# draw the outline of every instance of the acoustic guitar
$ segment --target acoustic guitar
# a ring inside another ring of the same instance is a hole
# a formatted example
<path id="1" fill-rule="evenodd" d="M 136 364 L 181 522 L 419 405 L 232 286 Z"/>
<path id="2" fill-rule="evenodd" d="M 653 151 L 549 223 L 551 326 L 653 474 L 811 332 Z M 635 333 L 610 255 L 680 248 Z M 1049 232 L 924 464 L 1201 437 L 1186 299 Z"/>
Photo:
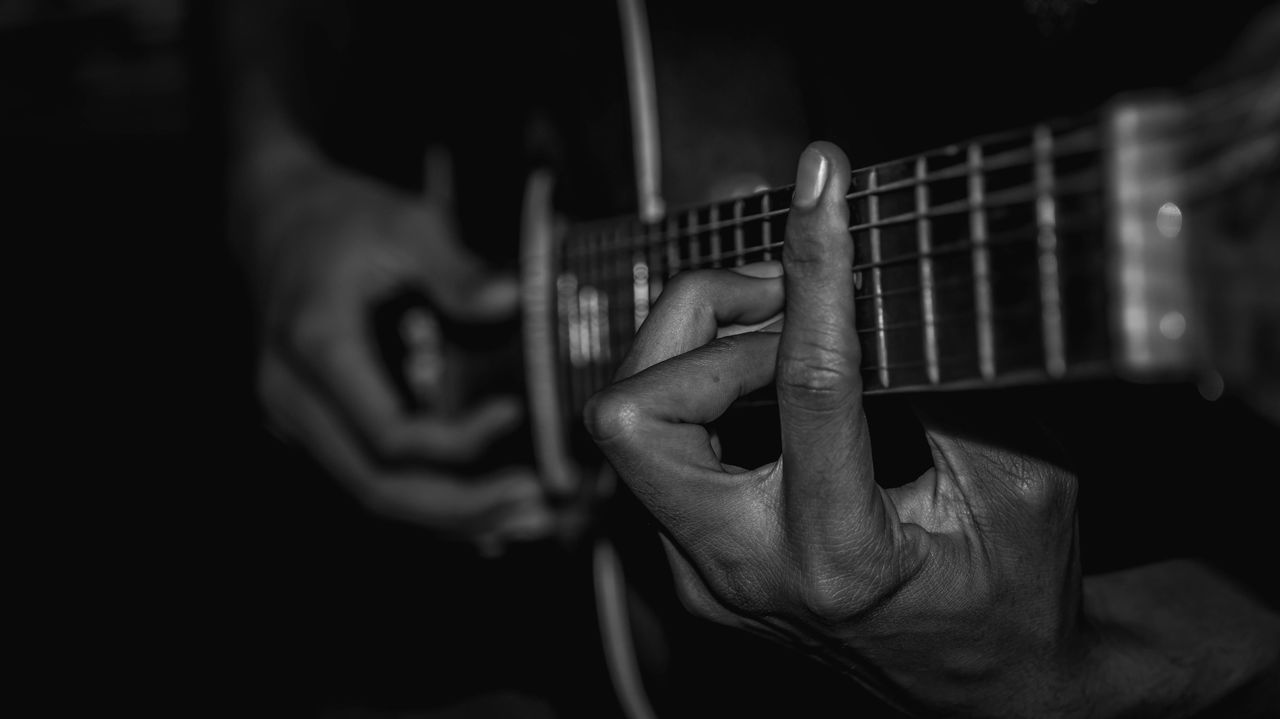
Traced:
<path id="1" fill-rule="evenodd" d="M 1280 421 L 1280 193 L 1280 65 L 1272 61 L 1220 84 L 1187 92 L 1119 97 L 1097 111 L 966 139 L 853 171 L 848 198 L 855 255 L 856 315 L 864 359 L 862 378 L 866 394 L 985 388 L 1108 378 L 1132 382 L 1196 382 L 1210 400 L 1230 391 Z M 580 419 L 586 399 L 610 382 L 636 331 L 672 276 L 684 270 L 734 267 L 780 257 L 792 186 L 769 187 L 712 202 L 666 207 L 657 186 L 658 132 L 642 11 L 623 1 L 633 106 L 640 213 L 557 227 L 550 205 L 551 179 L 537 174 L 529 182 L 522 253 L 524 356 L 540 468 L 550 485 L 563 489 L 581 479 L 583 457 L 592 456 Z"/>
<path id="2" fill-rule="evenodd" d="M 849 194 L 857 330 L 861 339 L 865 393 L 878 396 L 1096 383 L 1196 385 L 1207 401 L 1233 396 L 1280 425 L 1280 148 L 1280 66 L 1273 41 L 1268 51 L 1238 72 L 1175 91 L 1118 96 L 1091 111 L 965 138 L 853 170 Z M 522 361 L 536 464 L 551 493 L 583 505 L 595 526 L 597 587 L 606 653 L 622 703 L 633 717 L 649 714 L 633 646 L 621 564 L 612 542 L 621 538 L 608 505 L 618 493 L 616 481 L 584 429 L 581 413 L 589 397 L 610 383 L 636 332 L 674 274 L 687 270 L 735 267 L 781 257 L 792 185 L 767 185 L 740 166 L 714 167 L 699 149 L 724 137 L 693 136 L 677 109 L 710 87 L 680 62 L 668 63 L 653 48 L 678 48 L 682 39 L 650 37 L 646 9 L 635 0 L 620 0 L 622 35 L 630 104 L 636 212 L 626 216 L 565 222 L 556 207 L 552 174 L 536 171 L 527 182 L 520 257 Z M 731 105 L 747 115 L 788 97 L 757 79 L 775 58 L 754 45 L 745 52 L 714 57 L 714 65 L 738 63 L 740 91 Z M 756 431 L 769 436 L 772 396 L 767 389 L 738 403 L 767 422 Z M 790 144 L 770 134 L 782 166 L 791 169 L 804 139 L 793 133 Z M 1280 38 L 1280 17 L 1272 12 L 1258 34 Z M 659 551 L 639 561 L 665 564 Z"/>
<path id="3" fill-rule="evenodd" d="M 966 138 L 853 171 L 849 194 L 857 330 L 862 340 L 862 384 L 869 396 L 1078 383 L 1194 384 L 1208 402 L 1229 394 L 1280 423 L 1280 180 L 1280 64 L 1273 53 L 1244 72 L 1190 89 L 1119 96 L 1093 111 Z M 524 365 L 538 469 L 554 493 L 607 497 L 616 483 L 583 429 L 582 412 L 588 398 L 610 382 L 635 333 L 673 275 L 686 270 L 735 267 L 781 257 L 792 185 L 765 186 L 695 201 L 688 189 L 664 197 L 662 164 L 682 161 L 664 152 L 660 138 L 683 129 L 661 126 L 659 107 L 671 85 L 657 84 L 643 7 L 625 0 L 621 4 L 630 91 L 637 195 L 635 215 L 566 223 L 556 219 L 551 176 L 536 173 L 527 185 L 522 252 Z M 649 714 L 629 639 L 619 560 L 606 540 L 596 552 L 602 628 L 617 688 L 632 717 Z M 768 409 L 774 398 L 767 389 L 738 403 Z"/>

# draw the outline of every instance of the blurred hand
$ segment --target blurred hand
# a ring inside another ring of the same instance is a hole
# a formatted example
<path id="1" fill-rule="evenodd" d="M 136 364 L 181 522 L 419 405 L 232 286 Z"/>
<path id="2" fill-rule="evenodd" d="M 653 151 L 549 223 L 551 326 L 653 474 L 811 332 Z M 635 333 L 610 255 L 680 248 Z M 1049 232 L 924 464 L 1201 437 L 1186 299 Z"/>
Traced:
<path id="1" fill-rule="evenodd" d="M 542 536 L 551 529 L 552 519 L 538 481 L 529 467 L 512 466 L 486 476 L 464 476 L 458 471 L 519 424 L 523 413 L 519 396 L 501 397 L 447 415 L 431 408 L 409 414 L 385 373 L 370 325 L 373 304 L 400 289 L 423 290 L 438 310 L 459 321 L 495 321 L 515 314 L 519 291 L 514 278 L 492 276 L 479 260 L 461 247 L 455 232 L 449 194 L 437 165 L 428 169 L 428 195 L 421 198 L 323 163 L 310 163 L 293 172 L 260 207 L 246 254 L 261 335 L 257 388 L 274 430 L 308 450 L 367 507 L 376 513 L 417 523 L 450 538 L 469 541 L 492 549 L 507 541 Z"/>
<path id="2" fill-rule="evenodd" d="M 972 417 L 923 416 L 935 465 L 910 484 L 883 490 L 873 477 L 872 450 L 861 402 L 860 347 L 854 321 L 853 244 L 847 231 L 849 163 L 838 147 L 818 142 L 803 154 L 780 268 L 756 267 L 745 272 L 703 271 L 676 276 L 642 327 L 614 385 L 593 398 L 586 414 L 590 431 L 621 477 L 660 522 L 679 592 L 686 606 L 701 616 L 773 637 L 841 669 L 889 701 L 907 709 L 999 716 L 1048 716 L 1074 708 L 1091 643 L 1081 620 L 1082 586 L 1076 552 L 1075 477 L 1048 461 L 976 434 Z M 707 426 L 740 397 L 777 380 L 783 455 L 768 465 L 747 469 L 724 464 Z M 782 327 L 716 338 L 718 327 L 764 322 L 785 309 Z M 1025 416 L 1003 419 L 1025 426 Z"/>

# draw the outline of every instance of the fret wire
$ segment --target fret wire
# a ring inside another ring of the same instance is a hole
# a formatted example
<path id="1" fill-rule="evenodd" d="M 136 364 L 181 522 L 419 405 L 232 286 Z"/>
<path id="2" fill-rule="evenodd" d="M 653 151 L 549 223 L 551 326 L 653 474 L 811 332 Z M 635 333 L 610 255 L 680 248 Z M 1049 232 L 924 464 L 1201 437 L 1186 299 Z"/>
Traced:
<path id="1" fill-rule="evenodd" d="M 614 323 L 616 299 L 615 288 L 618 280 L 616 263 L 620 253 L 602 253 L 601 263 L 600 295 L 599 304 L 601 345 L 599 389 L 609 384 L 612 378 L 611 366 L 613 361 L 613 344 L 617 331 Z M 602 246 L 608 241 L 609 235 L 602 232 L 601 237 Z"/>
<path id="2" fill-rule="evenodd" d="M 968 192 L 972 209 L 970 213 L 970 235 L 972 239 L 972 250 L 971 259 L 973 270 L 975 309 L 977 316 L 976 326 L 979 367 L 982 377 L 989 380 L 995 376 L 995 356 L 992 291 L 988 245 L 984 177 L 985 166 L 981 145 L 975 143 L 969 146 L 967 167 L 969 171 Z"/>
<path id="3" fill-rule="evenodd" d="M 710 208 L 709 218 L 711 227 L 713 228 L 710 232 L 710 252 L 714 268 L 720 268 L 721 252 L 721 240 L 718 226 L 719 220 L 719 204 L 713 204 Z"/>
<path id="4" fill-rule="evenodd" d="M 577 277 L 574 261 L 564 246 L 555 248 L 555 261 L 559 266 L 561 274 L 557 281 L 558 304 L 557 313 L 563 325 L 563 333 L 561 337 L 559 377 L 561 384 L 560 391 L 563 408 L 562 414 L 566 421 L 572 421 L 577 411 L 577 381 L 578 363 L 576 338 Z"/>
<path id="5" fill-rule="evenodd" d="M 661 233 L 658 223 L 654 223 L 646 229 L 647 238 L 645 243 L 647 252 L 649 256 L 649 280 L 650 284 L 649 307 L 651 308 L 663 291 L 666 274 L 662 263 L 664 254 L 659 250 L 660 244 L 657 240 Z"/>
<path id="6" fill-rule="evenodd" d="M 596 275 L 593 307 L 595 323 L 593 329 L 594 376 L 593 393 L 600 390 L 606 383 L 608 339 L 608 295 L 607 288 L 608 258 L 602 250 L 607 238 L 607 234 L 599 233 L 596 238 L 598 256 L 595 263 Z"/>
<path id="7" fill-rule="evenodd" d="M 592 300 L 594 294 L 595 270 L 594 266 L 595 254 L 588 252 L 583 259 L 583 277 L 579 284 L 580 302 L 579 313 L 582 324 L 581 338 L 583 343 L 582 354 L 584 358 L 583 373 L 583 390 L 582 403 L 584 404 L 594 391 L 594 369 L 593 344 L 594 332 L 597 328 L 594 321 L 594 304 Z M 587 248 L 593 247 L 593 238 L 588 235 Z"/>
<path id="8" fill-rule="evenodd" d="M 600 370 L 600 389 L 609 384 L 612 378 L 611 366 L 614 360 L 613 346 L 618 332 L 615 322 L 617 300 L 616 287 L 619 280 L 617 262 L 622 253 L 602 253 L 601 263 L 600 296 L 599 302 L 601 345 Z M 609 235 L 602 232 L 601 237 L 602 245 L 608 241 Z"/>
<path id="9" fill-rule="evenodd" d="M 570 344 L 571 370 L 570 374 L 571 404 L 575 411 L 580 406 L 579 401 L 581 393 L 580 386 L 581 380 L 580 375 L 582 363 L 581 345 L 580 288 L 581 278 L 578 265 L 580 260 L 580 253 L 566 253 L 566 264 L 570 269 L 570 273 L 573 278 L 569 302 L 567 308 L 570 324 Z"/>
<path id="10" fill-rule="evenodd" d="M 586 337 L 586 319 L 581 311 L 584 304 L 582 295 L 585 278 L 584 254 L 579 253 L 570 258 L 574 278 L 570 311 L 573 330 L 571 340 L 576 347 L 573 351 L 577 358 L 572 371 L 572 384 L 573 404 L 576 410 L 584 405 L 586 396 L 586 374 L 587 368 Z"/>
<path id="11" fill-rule="evenodd" d="M 588 259 L 588 282 L 584 288 L 584 307 L 582 311 L 586 315 L 588 372 L 587 377 L 587 398 L 598 390 L 599 361 L 599 340 L 600 336 L 598 290 L 599 263 L 602 255 L 597 251 L 591 253 Z M 599 244 L 599 234 L 593 233 L 588 242 L 588 246 L 594 248 Z"/>
<path id="12" fill-rule="evenodd" d="M 986 194 L 983 210 L 1006 208 L 1035 202 L 1038 195 L 1035 183 L 1031 182 Z M 1091 193 L 1102 189 L 1096 168 L 1078 172 L 1066 178 L 1058 178 L 1054 185 L 1054 197 L 1065 197 Z M 919 212 L 908 212 L 871 222 L 851 225 L 847 230 L 855 232 L 916 222 L 922 218 Z M 969 198 L 936 205 L 928 210 L 924 217 L 931 219 L 970 212 L 974 209 Z M 785 208 L 763 213 L 741 217 L 741 222 L 757 221 L 788 214 L 790 209 Z M 678 224 L 668 223 L 668 233 L 675 237 L 664 236 L 660 241 L 669 242 L 687 238 L 687 234 L 681 234 Z M 782 241 L 763 244 L 757 247 L 744 248 L 748 254 L 762 249 L 769 250 L 781 248 Z M 709 224 L 696 226 L 698 231 L 721 229 L 732 225 L 729 221 L 721 221 L 716 227 Z M 617 246 L 605 247 L 605 251 L 619 251 L 623 243 L 619 242 Z M 579 244 L 571 248 L 577 253 L 586 249 Z M 639 240 L 638 236 L 624 238 L 631 241 Z M 723 257 L 731 257 L 730 253 L 724 253 Z"/>
<path id="13" fill-rule="evenodd" d="M 574 344 L 576 340 L 573 313 L 573 307 L 576 302 L 576 282 L 568 253 L 561 251 L 556 253 L 556 260 L 559 265 L 560 274 L 557 279 L 557 313 L 558 325 L 561 332 L 558 337 L 560 349 L 560 366 L 563 389 L 566 396 L 566 406 L 571 411 L 576 405 L 576 396 L 574 390 L 574 372 L 577 361 L 577 350 Z"/>
<path id="14" fill-rule="evenodd" d="M 638 270 L 637 259 L 634 248 L 630 253 L 623 254 L 619 261 L 622 271 L 622 276 L 619 280 L 619 293 L 625 302 L 620 302 L 619 309 L 620 314 L 618 350 L 615 354 L 615 364 L 620 364 L 628 349 L 632 338 L 638 325 L 635 321 L 636 315 L 635 311 L 637 296 L 636 277 Z"/>
<path id="15" fill-rule="evenodd" d="M 940 371 L 937 361 L 938 352 L 936 328 L 934 324 L 933 254 L 931 250 L 931 228 L 927 210 L 929 203 L 928 185 L 922 182 L 916 186 L 915 199 L 919 219 L 916 228 L 917 240 L 920 258 L 919 269 L 921 284 L 921 307 L 923 319 L 923 336 L 927 368 L 927 375 L 931 383 L 938 384 L 940 380 Z M 927 160 L 922 157 L 915 162 L 916 175 L 919 179 L 927 174 Z"/>
<path id="16" fill-rule="evenodd" d="M 698 210 L 695 208 L 689 210 L 687 214 L 689 224 L 686 237 L 688 238 L 689 256 L 688 264 L 692 267 L 696 267 L 698 263 L 698 259 L 701 253 L 701 244 L 697 229 L 697 214 Z"/>
<path id="17" fill-rule="evenodd" d="M 614 260 L 617 276 L 611 284 L 611 294 L 614 298 L 610 300 L 611 317 L 610 322 L 610 365 L 608 374 L 609 382 L 613 382 L 614 370 L 620 363 L 626 348 L 627 340 L 630 334 L 628 325 L 633 313 L 625 302 L 634 296 L 633 268 L 630 253 L 621 251 Z M 631 236 L 630 228 L 624 225 L 617 230 L 617 234 L 624 237 Z"/>
<path id="18" fill-rule="evenodd" d="M 612 314 L 611 288 L 614 281 L 611 260 L 617 253 L 606 254 L 602 251 L 597 263 L 600 272 L 597 285 L 598 342 L 599 346 L 596 386 L 597 391 L 608 384 L 609 377 L 608 368 L 611 360 Z M 609 234 L 601 233 L 598 241 L 602 250 L 608 240 Z"/>
<path id="19" fill-rule="evenodd" d="M 583 359 L 581 379 L 581 394 L 579 406 L 583 405 L 591 393 L 591 333 L 590 329 L 591 321 L 589 301 L 590 290 L 592 279 L 591 256 L 590 252 L 584 252 L 580 259 L 582 272 L 579 277 L 578 292 L 578 312 L 580 324 L 579 338 L 580 342 L 580 355 Z M 584 247 L 589 249 L 591 245 L 591 238 L 589 234 L 584 240 Z"/>
<path id="20" fill-rule="evenodd" d="M 1059 285 L 1054 191 L 1053 138 L 1048 126 L 1040 125 L 1035 129 L 1034 148 L 1036 157 L 1037 213 L 1041 302 L 1043 314 L 1042 323 L 1046 368 L 1051 376 L 1058 377 L 1066 372 L 1061 302 Z"/>
<path id="21" fill-rule="evenodd" d="M 733 220 L 734 240 L 735 250 L 732 256 L 736 257 L 735 265 L 741 267 L 745 261 L 743 218 L 742 214 L 743 210 L 744 200 L 740 198 L 734 201 L 733 208 Z"/>
<path id="22" fill-rule="evenodd" d="M 633 298 L 632 304 L 633 316 L 633 325 L 628 344 L 648 316 L 652 294 L 652 273 L 647 256 L 642 245 L 634 247 L 632 255 L 632 276 Z"/>
<path id="23" fill-rule="evenodd" d="M 674 213 L 667 218 L 667 235 L 666 239 L 667 247 L 667 277 L 671 277 L 682 269 L 679 257 L 678 243 L 678 221 Z"/>
<path id="24" fill-rule="evenodd" d="M 593 309 L 595 314 L 595 322 L 593 339 L 594 363 L 593 367 L 595 372 L 593 390 L 598 391 L 602 386 L 602 377 L 604 368 L 607 364 L 606 355 L 608 347 L 608 304 L 607 299 L 611 276 L 609 256 L 602 251 L 607 242 L 608 232 L 598 232 L 595 239 L 597 253 L 593 263 L 595 270 L 595 281 L 593 285 L 595 289 Z"/>
<path id="25" fill-rule="evenodd" d="M 887 337 L 885 328 L 886 320 L 881 268 L 882 254 L 880 230 L 878 226 L 874 226 L 869 232 L 871 255 L 872 285 L 875 296 L 874 307 L 877 361 L 880 367 L 879 378 L 881 386 L 887 389 L 890 385 L 890 375 L 888 359 Z M 879 217 L 879 195 L 872 194 L 867 197 L 869 221 L 875 225 Z M 868 187 L 874 189 L 878 184 L 878 171 L 873 167 L 868 173 Z"/>
<path id="26" fill-rule="evenodd" d="M 769 249 L 772 241 L 771 234 L 771 225 L 766 221 L 762 221 L 761 235 L 762 239 L 762 246 L 764 249 L 762 256 L 763 261 L 770 261 L 773 255 Z M 770 214 L 770 195 L 766 193 L 761 196 L 762 217 L 768 217 Z M 777 213 L 783 213 L 787 210 L 778 210 Z"/>

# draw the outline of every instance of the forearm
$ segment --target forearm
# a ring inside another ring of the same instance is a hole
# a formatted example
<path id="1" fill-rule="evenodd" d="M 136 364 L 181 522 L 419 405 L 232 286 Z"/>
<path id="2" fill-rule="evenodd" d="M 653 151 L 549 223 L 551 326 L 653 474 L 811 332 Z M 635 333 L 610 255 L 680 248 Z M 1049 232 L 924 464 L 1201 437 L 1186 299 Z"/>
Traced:
<path id="1" fill-rule="evenodd" d="M 1158 564 L 1085 579 L 1085 609 L 1097 639 L 1088 693 L 1099 717 L 1239 717 L 1272 716 L 1280 705 L 1280 616 L 1206 567 L 1188 560 Z"/>
<path id="2" fill-rule="evenodd" d="M 318 111 L 327 100 L 316 96 L 316 86 L 307 82 L 302 68 L 307 58 L 307 35 L 324 31 L 334 18 L 323 9 L 331 5 L 285 0 L 228 0 L 222 7 L 221 50 L 225 83 L 225 101 L 231 210 L 236 228 L 231 239 L 241 255 L 264 234 L 256 230 L 294 194 L 298 187 L 325 173 L 329 166 L 314 137 Z"/>

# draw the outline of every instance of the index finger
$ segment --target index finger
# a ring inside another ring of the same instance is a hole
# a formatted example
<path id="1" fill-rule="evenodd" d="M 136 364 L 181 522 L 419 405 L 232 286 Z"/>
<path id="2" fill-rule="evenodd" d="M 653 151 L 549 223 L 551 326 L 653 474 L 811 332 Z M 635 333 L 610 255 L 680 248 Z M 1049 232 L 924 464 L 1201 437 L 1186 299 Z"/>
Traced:
<path id="1" fill-rule="evenodd" d="M 883 518 L 883 501 L 873 477 L 870 442 L 862 407 L 861 356 L 854 315 L 853 244 L 848 230 L 849 212 L 846 195 L 850 181 L 850 166 L 843 152 L 831 143 L 815 142 L 801 156 L 783 251 L 787 313 L 778 352 L 777 383 L 785 473 L 784 492 L 789 528 L 826 537 L 881 525 L 867 521 Z"/>

